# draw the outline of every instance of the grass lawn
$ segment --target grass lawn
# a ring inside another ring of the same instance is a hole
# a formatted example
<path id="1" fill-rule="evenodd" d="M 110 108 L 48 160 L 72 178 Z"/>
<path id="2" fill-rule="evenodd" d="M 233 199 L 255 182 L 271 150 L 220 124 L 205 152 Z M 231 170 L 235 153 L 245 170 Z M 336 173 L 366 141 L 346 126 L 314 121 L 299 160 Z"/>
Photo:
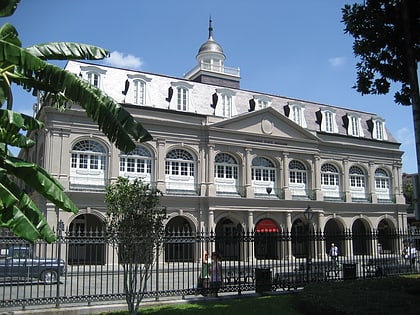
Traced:
<path id="1" fill-rule="evenodd" d="M 139 314 L 144 315 L 268 315 L 276 314 L 289 315 L 398 315 L 420 315 L 420 275 L 415 276 L 391 277 L 362 280 L 332 281 L 309 284 L 305 289 L 295 294 L 280 294 L 255 297 L 247 297 L 227 299 L 215 299 L 203 301 L 177 304 L 171 304 L 153 307 L 141 307 Z M 127 312 L 109 312 L 101 314 L 112 315 L 120 315 L 127 314 Z"/>
<path id="2" fill-rule="evenodd" d="M 275 314 L 290 315 L 301 315 L 302 313 L 298 312 L 292 304 L 293 295 L 270 295 L 268 296 L 236 298 L 229 299 L 211 300 L 196 302 L 176 304 L 171 304 L 153 307 L 140 307 L 140 312 L 137 314 L 146 315 L 271 315 Z M 127 314 L 127 312 L 108 312 L 101 314 L 112 315 L 120 315 Z"/>

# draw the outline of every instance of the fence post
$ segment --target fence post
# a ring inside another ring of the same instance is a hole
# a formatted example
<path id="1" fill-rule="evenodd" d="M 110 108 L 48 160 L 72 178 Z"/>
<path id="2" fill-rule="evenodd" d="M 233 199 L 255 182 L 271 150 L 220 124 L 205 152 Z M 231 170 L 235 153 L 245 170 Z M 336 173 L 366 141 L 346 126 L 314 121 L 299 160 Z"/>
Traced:
<path id="1" fill-rule="evenodd" d="M 57 253 L 59 266 L 58 267 L 57 277 L 56 290 L 56 308 L 60 308 L 60 277 L 61 277 L 60 273 L 61 253 L 62 234 L 64 229 L 64 223 L 61 219 L 58 223 L 57 230 L 58 235 L 57 244 L 58 253 Z"/>

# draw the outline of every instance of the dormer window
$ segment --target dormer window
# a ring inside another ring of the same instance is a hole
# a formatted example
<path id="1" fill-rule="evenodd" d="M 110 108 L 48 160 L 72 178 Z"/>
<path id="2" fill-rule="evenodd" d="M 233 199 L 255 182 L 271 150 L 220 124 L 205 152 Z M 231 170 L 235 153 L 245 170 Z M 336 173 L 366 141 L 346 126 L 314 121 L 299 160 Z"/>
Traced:
<path id="1" fill-rule="evenodd" d="M 171 85 L 173 87 L 175 94 L 176 105 L 174 105 L 173 109 L 175 109 L 179 111 L 192 111 L 193 109 L 191 108 L 190 101 L 190 91 L 193 87 L 194 86 L 185 82 L 172 82 Z"/>
<path id="2" fill-rule="evenodd" d="M 92 66 L 82 66 L 80 67 L 81 69 L 82 77 L 86 79 L 91 85 L 100 89 L 102 89 L 102 79 L 106 73 L 106 70 L 104 70 L 98 67 Z"/>
<path id="3" fill-rule="evenodd" d="M 289 104 L 285 106 L 285 114 L 289 119 L 293 121 L 300 126 L 304 128 L 308 127 L 307 126 L 306 121 L 304 115 L 304 106 L 300 104 Z"/>
<path id="4" fill-rule="evenodd" d="M 228 89 L 216 89 L 216 92 L 219 96 L 219 102 L 216 108 L 215 113 L 217 115 L 229 118 L 237 114 L 236 113 L 234 106 L 234 100 L 235 92 L 232 91 Z"/>
<path id="5" fill-rule="evenodd" d="M 387 134 L 385 128 L 385 122 L 383 119 L 377 118 L 376 119 L 372 119 L 373 127 L 372 134 L 372 138 L 378 140 L 386 140 L 388 139 Z"/>
<path id="6" fill-rule="evenodd" d="M 349 114 L 347 115 L 348 121 L 347 131 L 348 135 L 349 135 L 357 137 L 362 137 L 364 136 L 362 127 L 361 122 L 361 118 L 357 115 L 353 114 Z"/>
<path id="7" fill-rule="evenodd" d="M 132 100 L 133 104 L 140 105 L 146 105 L 147 101 L 146 100 L 147 84 L 152 80 L 144 75 L 140 74 L 136 74 L 132 75 L 130 74 L 126 76 L 129 78 L 127 79 L 131 80 L 132 84 L 133 87 L 128 89 L 127 94 L 128 92 L 127 98 L 128 100 Z"/>
<path id="8" fill-rule="evenodd" d="M 265 97 L 266 96 L 262 96 L 258 95 L 260 96 L 254 96 L 255 104 L 256 105 L 255 108 L 257 110 L 263 109 L 269 107 L 271 104 L 271 98 Z"/>
<path id="9" fill-rule="evenodd" d="M 333 111 L 329 109 L 322 109 L 320 110 L 321 116 L 321 131 L 327 132 L 330 133 L 334 133 L 338 132 L 338 127 L 336 121 L 336 113 Z"/>

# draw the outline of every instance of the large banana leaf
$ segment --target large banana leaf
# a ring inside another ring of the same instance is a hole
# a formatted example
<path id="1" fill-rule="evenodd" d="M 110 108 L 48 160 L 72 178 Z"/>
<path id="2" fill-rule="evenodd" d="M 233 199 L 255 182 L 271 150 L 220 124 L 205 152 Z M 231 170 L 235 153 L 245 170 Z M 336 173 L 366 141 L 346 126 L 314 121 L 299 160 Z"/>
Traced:
<path id="1" fill-rule="evenodd" d="M 4 173 L 0 171 L 0 226 L 5 227 L 9 229 L 19 236 L 30 241 L 42 238 L 48 242 L 53 242 L 55 239 L 55 235 L 49 226 L 41 211 L 31 199 L 28 195 L 21 191 L 19 187 L 11 181 L 8 178 Z"/>
<path id="2" fill-rule="evenodd" d="M 16 9 L 17 5 L 20 1 L 21 0 L 1 0 L 0 3 L 0 17 L 4 17 L 12 15 Z"/>
<path id="3" fill-rule="evenodd" d="M 32 117 L 16 112 L 9 110 L 0 109 L 0 142 L 5 144 L 21 148 L 34 146 L 35 142 L 33 140 L 24 135 L 19 131 L 23 130 L 34 130 L 42 128 L 44 124 Z"/>
<path id="4" fill-rule="evenodd" d="M 63 60 L 80 59 L 97 60 L 105 58 L 109 56 L 109 51 L 96 46 L 89 45 L 76 43 L 66 42 L 49 42 L 51 43 L 40 44 L 33 46 L 24 48 L 33 55 L 43 60 Z"/>
<path id="5" fill-rule="evenodd" d="M 54 178 L 46 172 L 46 171 L 36 164 L 24 161 L 20 159 L 9 156 L 6 156 L 4 159 L 0 160 L 0 167 L 6 170 L 9 175 L 12 175 L 24 181 L 26 184 L 34 189 L 61 209 L 77 213 L 78 209 L 76 206 L 64 192 L 63 186 Z"/>

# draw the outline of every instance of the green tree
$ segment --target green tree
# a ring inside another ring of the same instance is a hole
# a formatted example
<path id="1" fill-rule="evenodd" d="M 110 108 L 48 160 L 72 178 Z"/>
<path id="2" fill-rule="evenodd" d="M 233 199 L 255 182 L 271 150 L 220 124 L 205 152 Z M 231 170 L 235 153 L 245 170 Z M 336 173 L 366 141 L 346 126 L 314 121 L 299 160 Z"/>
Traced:
<path id="1" fill-rule="evenodd" d="M 41 239 L 51 242 L 55 240 L 55 236 L 42 213 L 30 196 L 19 186 L 15 184 L 17 179 L 42 195 L 62 210 L 78 212 L 76 205 L 68 198 L 59 182 L 36 164 L 13 157 L 9 149 L 10 147 L 27 148 L 34 145 L 34 141 L 30 139 L 30 133 L 43 127 L 43 122 L 13 110 L 12 84 L 16 84 L 29 92 L 42 97 L 43 106 L 52 106 L 63 111 L 73 103 L 79 104 L 98 125 L 99 129 L 122 151 L 132 151 L 135 147 L 135 141 L 146 141 L 152 138 L 139 122 L 119 104 L 96 88 L 69 72 L 45 61 L 48 60 L 72 60 L 81 59 L 98 60 L 109 56 L 109 51 L 95 46 L 64 42 L 49 43 L 23 48 L 16 29 L 10 24 L 6 23 L 0 29 L 0 227 L 8 228 L 17 235 L 31 241 Z M 20 0 L 0 0 L 0 17 L 9 16 L 13 14 Z"/>
<path id="2" fill-rule="evenodd" d="M 124 273 L 124 291 L 129 314 L 136 314 L 144 295 L 146 288 L 147 282 L 152 273 L 152 268 L 156 259 L 159 246 L 162 242 L 164 234 L 164 221 L 166 218 L 166 209 L 159 206 L 161 192 L 144 183 L 139 179 L 135 179 L 131 182 L 128 178 L 119 177 L 116 182 L 107 187 L 105 201 L 108 207 L 106 224 L 108 237 L 113 245 L 117 248 L 119 263 L 122 265 Z"/>
<path id="3" fill-rule="evenodd" d="M 392 83 L 401 83 L 401 88 L 394 94 L 396 104 L 412 105 L 413 118 L 415 133 L 418 171 L 420 171 L 420 99 L 417 66 L 420 59 L 420 0 L 367 0 L 362 3 L 356 3 L 352 5 L 345 5 L 342 10 L 345 27 L 345 31 L 354 37 L 353 52 L 361 60 L 356 64 L 357 74 L 357 79 L 355 87 L 361 94 L 388 94 Z"/>
<path id="4" fill-rule="evenodd" d="M 414 209 L 413 204 L 413 184 L 411 180 L 406 180 L 403 184 L 403 192 L 406 202 L 409 206 L 407 210 L 407 212 L 412 213 Z"/>

